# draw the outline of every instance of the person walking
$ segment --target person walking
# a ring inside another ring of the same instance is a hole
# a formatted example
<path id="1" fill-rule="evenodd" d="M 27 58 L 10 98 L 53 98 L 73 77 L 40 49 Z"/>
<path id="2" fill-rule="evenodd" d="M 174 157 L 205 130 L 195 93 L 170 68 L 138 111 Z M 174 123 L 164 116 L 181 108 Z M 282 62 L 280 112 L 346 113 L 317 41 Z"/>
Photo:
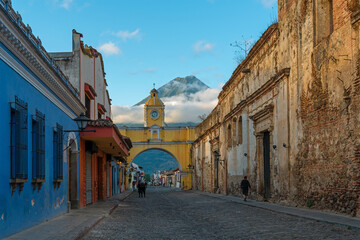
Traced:
<path id="1" fill-rule="evenodd" d="M 244 201 L 247 201 L 247 198 L 249 190 L 251 187 L 249 181 L 247 180 L 247 176 L 244 176 L 244 178 L 241 182 L 241 187 L 244 199 Z"/>
<path id="2" fill-rule="evenodd" d="M 133 179 L 132 183 L 132 187 L 133 191 L 135 191 L 136 183 Z"/>
<path id="3" fill-rule="evenodd" d="M 146 187 L 147 189 L 147 183 L 145 179 L 145 182 L 143 184 L 143 195 L 145 199 Z"/>
<path id="4" fill-rule="evenodd" d="M 144 196 L 143 195 L 142 183 L 143 182 L 139 181 L 137 186 L 138 190 L 139 198 Z"/>

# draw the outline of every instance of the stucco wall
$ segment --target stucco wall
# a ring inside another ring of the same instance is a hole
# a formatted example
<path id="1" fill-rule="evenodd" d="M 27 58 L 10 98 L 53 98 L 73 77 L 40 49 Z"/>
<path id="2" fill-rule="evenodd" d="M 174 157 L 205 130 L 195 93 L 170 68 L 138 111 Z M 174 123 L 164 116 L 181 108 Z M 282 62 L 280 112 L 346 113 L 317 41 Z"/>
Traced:
<path id="1" fill-rule="evenodd" d="M 55 104 L 48 99 L 44 94 L 40 92 L 32 85 L 11 68 L 4 61 L 0 60 L 0 68 L 3 79 L 0 91 L 0 110 L 4 115 L 0 120 L 2 139 L 1 137 L 2 155 L 0 174 L 0 238 L 27 228 L 65 212 L 67 208 L 68 190 L 68 164 L 67 154 L 64 152 L 63 173 L 63 181 L 58 188 L 54 188 L 53 179 L 53 130 L 57 123 L 63 126 L 63 130 L 77 129 L 76 123 Z M 10 103 L 15 101 L 16 96 L 28 103 L 28 182 L 24 183 L 23 191 L 19 192 L 19 187 L 12 195 L 9 182 L 10 176 Z M 46 180 L 42 185 L 40 190 L 33 191 L 33 186 L 31 182 L 32 174 L 32 150 L 31 120 L 37 109 L 45 115 L 45 176 Z M 64 149 L 66 146 L 66 142 L 69 132 L 64 135 Z M 11 54 L 4 46 L 0 42 L 0 48 L 5 50 Z M 12 56 L 15 60 L 25 67 L 13 54 Z M 27 72 L 39 81 L 39 80 L 31 71 Z M 18 223 L 21 217 L 21 224 Z"/>

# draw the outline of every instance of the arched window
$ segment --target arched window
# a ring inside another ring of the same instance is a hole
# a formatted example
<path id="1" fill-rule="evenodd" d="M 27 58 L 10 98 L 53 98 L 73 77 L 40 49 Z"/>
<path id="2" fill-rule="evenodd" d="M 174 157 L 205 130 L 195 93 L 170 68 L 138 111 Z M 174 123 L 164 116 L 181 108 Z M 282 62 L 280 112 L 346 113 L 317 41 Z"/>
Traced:
<path id="1" fill-rule="evenodd" d="M 238 144 L 242 144 L 243 140 L 242 131 L 243 126 L 242 125 L 242 117 L 239 117 L 238 124 Z"/>
<path id="2" fill-rule="evenodd" d="M 231 124 L 229 124 L 227 130 L 227 145 L 229 149 L 232 145 L 232 137 Z"/>
<path id="3" fill-rule="evenodd" d="M 235 118 L 233 118 L 233 127 L 234 125 L 232 132 L 232 146 L 236 146 L 237 142 L 237 132 L 236 125 L 237 119 Z"/>

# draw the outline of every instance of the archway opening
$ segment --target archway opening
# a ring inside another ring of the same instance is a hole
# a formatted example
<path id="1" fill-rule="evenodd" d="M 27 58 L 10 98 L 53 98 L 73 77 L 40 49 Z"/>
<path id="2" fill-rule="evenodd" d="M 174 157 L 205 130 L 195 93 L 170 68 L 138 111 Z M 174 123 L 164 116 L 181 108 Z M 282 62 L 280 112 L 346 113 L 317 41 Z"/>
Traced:
<path id="1" fill-rule="evenodd" d="M 133 163 L 139 166 L 144 175 L 145 179 L 149 182 L 154 185 L 170 185 L 171 182 L 174 187 L 177 181 L 177 172 L 182 169 L 177 159 L 170 153 L 164 150 L 160 149 L 150 149 L 144 151 L 140 153 L 133 159 L 132 163 Z M 166 181 L 161 179 L 166 175 Z"/>
<path id="2" fill-rule="evenodd" d="M 77 176 L 78 172 L 78 151 L 76 142 L 73 138 L 69 138 L 67 150 L 68 166 L 68 202 L 70 205 L 69 207 L 72 209 L 78 209 L 79 207 L 78 190 L 78 180 Z"/>

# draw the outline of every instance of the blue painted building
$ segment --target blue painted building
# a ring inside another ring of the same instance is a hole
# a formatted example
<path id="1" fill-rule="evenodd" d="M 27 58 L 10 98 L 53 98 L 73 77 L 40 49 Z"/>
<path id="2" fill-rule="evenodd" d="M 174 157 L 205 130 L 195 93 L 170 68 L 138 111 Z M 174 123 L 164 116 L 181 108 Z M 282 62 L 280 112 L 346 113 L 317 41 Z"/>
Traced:
<path id="1" fill-rule="evenodd" d="M 78 205 L 80 197 L 79 170 L 79 138 L 77 133 L 68 130 L 76 130 L 78 125 L 72 120 L 86 110 L 79 100 L 78 93 L 59 69 L 42 46 L 40 39 L 34 37 L 30 27 L 24 25 L 19 14 L 14 11 L 9 0 L 0 0 L 0 111 L 2 115 L 0 122 L 1 137 L 0 142 L 1 153 L 0 166 L 0 239 L 25 229 L 65 212 L 70 205 Z"/>

